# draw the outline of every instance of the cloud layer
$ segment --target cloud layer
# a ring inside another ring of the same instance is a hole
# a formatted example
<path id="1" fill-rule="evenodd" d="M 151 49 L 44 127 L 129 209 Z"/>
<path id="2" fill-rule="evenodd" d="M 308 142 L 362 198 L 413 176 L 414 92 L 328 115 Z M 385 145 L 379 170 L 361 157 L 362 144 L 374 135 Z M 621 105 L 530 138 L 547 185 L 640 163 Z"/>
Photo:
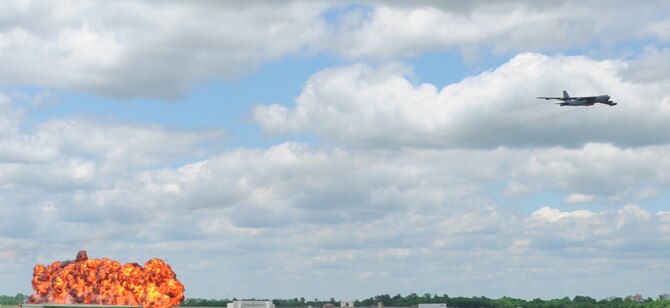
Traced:
<path id="1" fill-rule="evenodd" d="M 590 291 L 593 296 L 625 295 L 629 287 L 621 275 L 627 272 L 646 273 L 644 289 L 660 291 L 663 279 L 652 273 L 665 269 L 670 237 L 670 213 L 649 210 L 638 205 L 668 189 L 670 179 L 660 171 L 670 167 L 668 144 L 631 149 L 596 142 L 573 148 L 430 149 L 421 147 L 398 150 L 351 148 L 285 143 L 266 149 L 239 149 L 209 154 L 203 159 L 180 166 L 164 166 L 165 160 L 193 159 L 192 153 L 170 149 L 194 149 L 204 139 L 221 138 L 202 131 L 169 131 L 159 126 L 133 126 L 110 123 L 93 123 L 75 118 L 49 121 L 28 134 L 15 122 L 1 140 L 28 140 L 26 152 L 43 152 L 43 156 L 22 160 L 2 158 L 2 207 L 6 220 L 0 228 L 5 260 L 26 260 L 1 263 L 12 278 L 26 276 L 32 263 L 72 258 L 68 253 L 84 247 L 93 255 L 141 262 L 155 256 L 163 256 L 181 276 L 193 296 L 223 297 L 206 290 L 205 282 L 222 286 L 226 293 L 239 297 L 254 297 L 261 286 L 269 296 L 286 297 L 307 293 L 323 298 L 332 296 L 361 298 L 390 290 L 421 290 L 465 295 L 476 294 L 528 296 L 578 295 L 597 279 L 611 281 L 604 289 Z M 557 191 L 566 202 L 544 203 L 541 209 L 523 215 L 514 201 L 544 191 Z M 542 294 L 536 289 L 522 293 L 519 285 L 494 283 L 512 273 L 525 284 L 537 284 L 553 291 Z M 567 203 L 596 201 L 607 206 L 597 210 L 561 210 Z M 328 281 L 329 290 L 351 290 L 351 285 L 363 292 L 334 294 L 314 279 Z M 558 289 L 546 280 L 548 276 L 573 282 Z M 260 284 L 243 277 L 279 277 Z M 20 113 L 10 100 L 5 100 L 5 108 Z M 569 260 L 591 260 L 582 264 Z M 280 282 L 294 287 L 280 288 Z M 630 261 L 633 256 L 644 263 Z"/>
<path id="2" fill-rule="evenodd" d="M 670 38 L 666 3 L 502 1 L 498 2 L 427 1 L 407 3 L 281 2 L 161 2 L 9 1 L 0 3 L 0 201 L 0 271 L 10 279 L 0 280 L 0 290 L 28 293 L 32 265 L 72 258 L 78 249 L 88 249 L 90 257 L 108 257 L 127 262 L 142 262 L 156 256 L 165 259 L 185 283 L 188 297 L 287 298 L 301 296 L 350 299 L 385 294 L 425 292 L 463 296 L 556 297 L 582 295 L 601 297 L 639 293 L 666 293 L 670 243 L 670 213 L 664 208 L 670 186 L 670 107 L 667 42 Z M 265 148 L 223 148 L 229 127 L 201 128 L 168 127 L 150 122 L 128 123 L 99 114 L 84 116 L 39 115 L 44 90 L 86 92 L 117 99 L 148 98 L 176 99 L 203 81 L 241 78 L 269 61 L 326 55 L 343 62 L 310 75 L 294 101 L 258 102 L 250 112 L 253 120 L 267 135 L 280 135 L 289 139 Z M 507 59 L 499 65 L 440 88 L 421 80 L 405 60 L 430 52 L 458 49 L 467 62 L 492 54 Z M 610 94 L 619 106 L 560 107 L 534 97 L 559 95 L 564 88 L 574 95 Z M 18 102 L 16 92 L 36 92 L 30 105 Z M 294 141 L 294 135 L 316 136 L 311 144 Z"/>
<path id="3" fill-rule="evenodd" d="M 264 63 L 288 56 L 321 53 L 349 59 L 384 60 L 414 57 L 426 52 L 448 49 L 460 50 L 466 59 L 477 59 L 482 51 L 500 54 L 528 51 L 550 52 L 596 44 L 600 54 L 613 53 L 608 49 L 630 41 L 652 40 L 666 42 L 670 36 L 664 9 L 653 9 L 668 6 L 663 2 L 642 6 L 630 3 L 587 3 L 569 1 L 541 4 L 530 1 L 507 1 L 489 4 L 425 1 L 424 5 L 388 5 L 382 2 L 363 5 L 338 2 L 292 2 L 248 1 L 243 4 L 211 1 L 195 3 L 156 0 L 152 4 L 123 1 L 93 3 L 84 1 L 61 1 L 46 3 L 30 1 L 4 1 L 0 8 L 0 66 L 0 83 L 71 89 L 122 99 L 142 97 L 177 98 L 197 83 L 211 79 L 233 80 L 252 72 Z"/>
<path id="4" fill-rule="evenodd" d="M 2 3 L 3 16 L 0 23 L 13 26 L 0 28 L 0 52 L 3 70 L 0 74 L 0 82 L 80 90 L 117 98 L 150 97 L 175 98 L 197 83 L 212 78 L 235 78 L 252 71 L 261 63 L 305 48 L 320 37 L 325 25 L 319 16 L 325 8 L 323 4 L 298 2 L 278 4 L 270 2 L 260 2 L 241 5 L 232 3 L 211 1 L 198 4 L 163 1 L 150 4 L 127 1 L 104 3 L 92 3 L 84 1 L 59 1 L 46 4 L 28 1 Z M 26 24 L 26 20 L 39 20 Z"/>

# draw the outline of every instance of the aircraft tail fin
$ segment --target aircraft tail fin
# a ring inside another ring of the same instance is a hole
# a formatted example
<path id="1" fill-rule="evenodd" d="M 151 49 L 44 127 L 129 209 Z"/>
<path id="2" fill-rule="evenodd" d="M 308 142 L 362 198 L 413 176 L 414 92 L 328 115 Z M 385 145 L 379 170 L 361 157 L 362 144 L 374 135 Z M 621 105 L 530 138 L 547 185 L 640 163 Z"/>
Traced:
<path id="1" fill-rule="evenodd" d="M 563 90 L 563 98 L 565 99 L 569 99 L 570 97 L 566 90 Z"/>

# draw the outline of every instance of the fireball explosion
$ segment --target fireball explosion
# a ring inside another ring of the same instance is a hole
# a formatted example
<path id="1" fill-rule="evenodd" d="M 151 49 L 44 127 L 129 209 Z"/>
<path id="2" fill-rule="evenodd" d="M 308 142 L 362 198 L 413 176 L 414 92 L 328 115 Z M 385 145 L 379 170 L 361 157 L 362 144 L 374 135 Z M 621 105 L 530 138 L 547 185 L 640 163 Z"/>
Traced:
<path id="1" fill-rule="evenodd" d="M 48 266 L 39 264 L 35 266 L 32 281 L 32 285 L 35 293 L 29 297 L 28 303 L 37 304 L 47 303 L 54 304 L 90 304 L 139 306 L 157 308 L 179 306 L 184 299 L 184 285 L 176 277 L 170 266 L 160 259 L 154 258 L 145 263 L 144 268 L 136 263 L 127 263 L 122 265 L 117 261 L 105 258 L 99 259 L 89 259 L 85 250 L 78 252 L 76 259 L 72 261 L 56 261 Z"/>

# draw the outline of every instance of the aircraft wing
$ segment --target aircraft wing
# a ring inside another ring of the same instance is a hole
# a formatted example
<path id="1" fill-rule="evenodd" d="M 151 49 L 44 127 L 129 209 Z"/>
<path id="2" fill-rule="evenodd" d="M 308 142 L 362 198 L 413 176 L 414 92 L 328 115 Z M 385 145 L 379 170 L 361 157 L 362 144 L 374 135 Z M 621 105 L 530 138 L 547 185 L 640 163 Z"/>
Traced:
<path id="1" fill-rule="evenodd" d="M 558 100 L 562 100 L 565 98 L 561 97 L 537 97 L 537 99 L 542 99 L 549 100 L 554 99 Z"/>

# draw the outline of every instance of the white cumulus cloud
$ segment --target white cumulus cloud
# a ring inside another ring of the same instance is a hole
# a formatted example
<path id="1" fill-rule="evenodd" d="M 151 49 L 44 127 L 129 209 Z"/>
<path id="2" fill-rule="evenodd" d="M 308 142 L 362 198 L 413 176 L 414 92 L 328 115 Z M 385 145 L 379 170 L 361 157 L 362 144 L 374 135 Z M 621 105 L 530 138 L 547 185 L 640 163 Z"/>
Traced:
<path id="1" fill-rule="evenodd" d="M 269 134 L 313 132 L 333 143 L 370 147 L 397 147 L 410 146 L 431 147 L 576 146 L 589 142 L 607 142 L 624 146 L 666 143 L 670 111 L 668 93 L 670 83 L 663 81 L 647 83 L 629 83 L 621 75 L 626 66 L 626 62 L 607 60 L 599 61 L 581 56 L 559 56 L 551 57 L 533 53 L 522 53 L 494 70 L 485 72 L 439 89 L 429 83 L 414 84 L 407 76 L 411 69 L 398 64 L 375 66 L 356 64 L 322 70 L 310 78 L 292 108 L 281 105 L 257 105 L 253 112 L 254 118 Z M 576 96 L 608 94 L 621 104 L 615 107 L 600 105 L 584 108 L 557 107 L 535 96 L 560 96 L 563 88 Z"/>

